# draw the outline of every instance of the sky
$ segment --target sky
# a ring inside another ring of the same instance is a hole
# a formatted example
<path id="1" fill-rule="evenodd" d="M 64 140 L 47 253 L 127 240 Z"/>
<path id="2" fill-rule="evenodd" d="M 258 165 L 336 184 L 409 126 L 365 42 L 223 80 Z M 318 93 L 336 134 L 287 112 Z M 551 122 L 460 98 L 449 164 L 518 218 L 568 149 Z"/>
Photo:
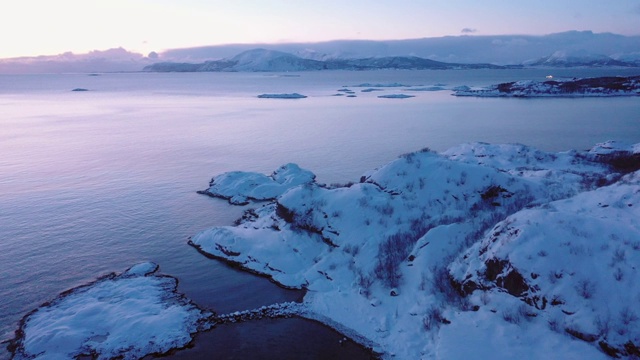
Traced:
<path id="1" fill-rule="evenodd" d="M 0 17 L 0 58 L 60 54 L 65 52 L 82 53 L 120 47 L 147 55 L 151 51 L 160 52 L 167 49 L 238 43 L 313 42 L 342 39 L 384 40 L 467 35 L 502 35 L 513 34 L 540 35 L 572 30 L 591 30 L 596 33 L 609 32 L 626 35 L 640 35 L 640 0 L 546 0 L 524 1 L 501 0 L 218 0 L 5 0 Z"/>

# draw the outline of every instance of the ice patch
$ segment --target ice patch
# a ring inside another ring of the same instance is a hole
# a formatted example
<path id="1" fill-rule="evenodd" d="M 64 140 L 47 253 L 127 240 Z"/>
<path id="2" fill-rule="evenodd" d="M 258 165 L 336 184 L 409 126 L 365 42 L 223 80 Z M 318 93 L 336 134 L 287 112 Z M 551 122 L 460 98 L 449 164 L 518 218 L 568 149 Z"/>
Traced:
<path id="1" fill-rule="evenodd" d="M 176 292 L 177 282 L 175 278 L 155 274 L 159 266 L 152 263 L 141 263 L 119 275 L 111 274 L 92 283 L 64 292 L 56 299 L 43 305 L 24 317 L 11 345 L 15 359 L 68 359 L 86 356 L 93 358 L 107 359 L 112 358 L 137 359 L 152 353 L 160 354 L 187 345 L 192 339 L 192 334 L 199 330 L 201 320 L 210 314 L 202 311 Z"/>

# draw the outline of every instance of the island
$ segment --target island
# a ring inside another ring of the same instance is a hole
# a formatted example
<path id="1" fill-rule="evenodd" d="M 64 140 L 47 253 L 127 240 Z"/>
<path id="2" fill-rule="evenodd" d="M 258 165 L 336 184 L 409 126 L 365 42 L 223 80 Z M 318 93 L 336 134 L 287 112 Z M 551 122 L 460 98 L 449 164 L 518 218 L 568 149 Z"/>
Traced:
<path id="1" fill-rule="evenodd" d="M 640 96 L 640 76 L 622 77 L 573 78 L 569 79 L 555 79 L 550 75 L 548 80 L 544 81 L 528 80 L 504 83 L 489 86 L 489 87 L 478 89 L 472 89 L 468 87 L 461 87 L 454 89 L 454 96 L 499 97 L 602 97 L 625 96 Z"/>
<path id="2" fill-rule="evenodd" d="M 262 94 L 257 96 L 258 98 L 279 99 L 299 99 L 306 98 L 307 96 L 297 93 L 282 93 L 280 94 Z"/>

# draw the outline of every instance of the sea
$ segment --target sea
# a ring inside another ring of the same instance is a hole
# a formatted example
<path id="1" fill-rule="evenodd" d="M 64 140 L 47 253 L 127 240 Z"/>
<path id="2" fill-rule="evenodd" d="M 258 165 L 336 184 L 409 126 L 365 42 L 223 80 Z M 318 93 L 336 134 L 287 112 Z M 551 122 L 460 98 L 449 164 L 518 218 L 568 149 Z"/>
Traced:
<path id="1" fill-rule="evenodd" d="M 475 87 L 516 80 L 544 80 L 546 76 L 563 77 L 622 76 L 640 75 L 640 69 L 511 69 L 503 70 L 353 71 L 325 71 L 290 73 L 124 73 L 0 75 L 0 342 L 0 359 L 11 357 L 5 346 L 18 327 L 19 321 L 29 312 L 63 292 L 146 260 L 158 263 L 161 273 L 178 278 L 178 291 L 203 308 L 224 313 L 299 299 L 302 292 L 282 289 L 265 278 L 252 275 L 206 257 L 187 244 L 189 237 L 209 227 L 229 225 L 251 206 L 231 206 L 227 202 L 195 193 L 207 188 L 212 176 L 237 169 L 268 174 L 290 161 L 314 172 L 322 184 L 357 182 L 364 172 L 381 166 L 402 154 L 428 147 L 439 152 L 466 142 L 521 143 L 546 151 L 584 150 L 606 140 L 640 143 L 640 97 L 590 98 L 477 98 L 452 96 L 452 91 L 412 91 L 436 86 L 448 89 L 463 85 Z M 191 348 L 172 353 L 170 359 L 218 358 L 223 359 L 368 359 L 368 352 L 339 333 L 317 322 L 295 318 L 225 325 L 197 335 Z M 258 94 L 301 93 L 306 99 L 261 99 Z M 390 94 L 414 95 L 405 99 L 378 98 Z M 363 92 L 375 85 L 396 85 Z"/>

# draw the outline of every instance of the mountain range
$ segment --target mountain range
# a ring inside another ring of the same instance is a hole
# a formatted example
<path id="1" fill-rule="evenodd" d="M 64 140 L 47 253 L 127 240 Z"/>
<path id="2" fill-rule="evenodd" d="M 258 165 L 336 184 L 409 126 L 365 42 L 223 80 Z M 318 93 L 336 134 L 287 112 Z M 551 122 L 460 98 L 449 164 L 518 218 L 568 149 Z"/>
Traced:
<path id="1" fill-rule="evenodd" d="M 387 69 L 421 70 L 430 69 L 464 69 L 487 68 L 503 68 L 503 66 L 488 64 L 460 64 L 440 62 L 413 56 L 402 56 L 355 58 L 337 58 L 322 60 L 314 60 L 275 50 L 253 49 L 241 53 L 231 58 L 197 63 L 161 62 L 146 66 L 143 70 L 154 72 L 202 72 L 223 71 L 227 72 L 246 71 L 299 71 L 322 70 L 364 70 Z"/>
<path id="2" fill-rule="evenodd" d="M 640 36 L 626 36 L 608 33 L 594 33 L 590 31 L 570 31 L 540 36 L 527 35 L 457 36 L 385 41 L 341 40 L 313 43 L 241 44 L 220 45 L 166 50 L 158 53 L 152 52 L 146 56 L 119 48 L 80 54 L 66 53 L 58 55 L 0 59 L 0 73 L 37 73 L 139 71 L 152 64 L 157 71 L 166 71 L 170 66 L 177 71 L 281 71 L 285 69 L 312 70 L 341 68 L 354 69 L 385 68 L 454 68 L 461 65 L 470 66 L 477 64 L 565 67 L 576 66 L 640 66 Z M 287 57 L 281 54 L 275 61 L 275 52 L 286 53 Z M 262 55 L 256 55 L 257 49 L 262 49 Z M 264 68 L 267 57 L 270 67 Z M 153 65 L 161 63 L 173 63 L 172 65 Z"/>

